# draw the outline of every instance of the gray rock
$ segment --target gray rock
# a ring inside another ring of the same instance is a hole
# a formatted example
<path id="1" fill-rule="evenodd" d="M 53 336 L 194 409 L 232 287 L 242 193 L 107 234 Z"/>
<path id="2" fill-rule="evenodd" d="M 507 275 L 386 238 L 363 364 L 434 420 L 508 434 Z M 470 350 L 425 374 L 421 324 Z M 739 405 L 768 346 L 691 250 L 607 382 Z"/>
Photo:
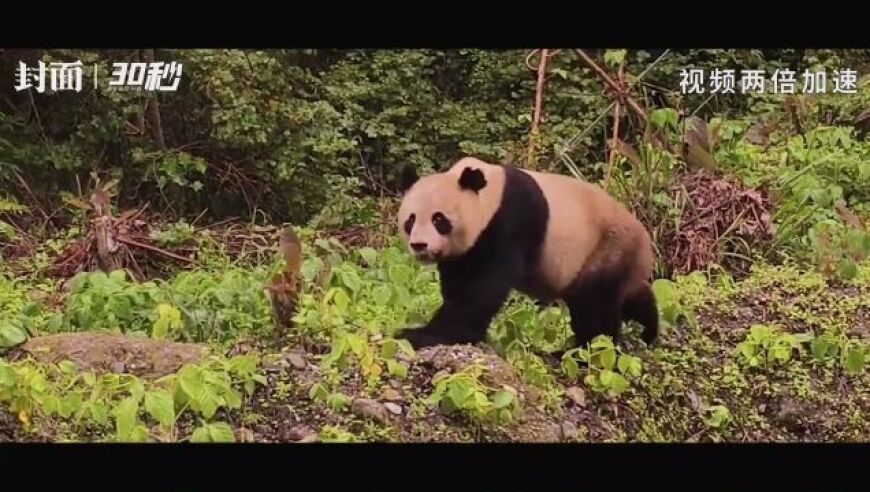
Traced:
<path id="1" fill-rule="evenodd" d="M 301 425 L 291 428 L 287 434 L 287 438 L 292 441 L 301 442 L 313 442 L 309 439 L 317 440 L 317 434 L 314 430 L 307 426 Z"/>
<path id="2" fill-rule="evenodd" d="M 563 439 L 570 440 L 575 438 L 578 434 L 578 430 L 576 425 L 570 421 L 566 421 L 561 424 L 560 428 L 560 432 Z"/>
<path id="3" fill-rule="evenodd" d="M 303 356 L 297 353 L 291 353 L 287 355 L 287 360 L 292 367 L 298 370 L 304 370 L 307 366 L 307 362 Z"/>
<path id="4" fill-rule="evenodd" d="M 396 415 L 401 415 L 402 411 L 402 407 L 399 405 L 395 403 L 391 402 L 388 402 L 383 404 L 383 405 L 387 410 Z"/>
<path id="5" fill-rule="evenodd" d="M 351 406 L 351 411 L 356 415 L 364 418 L 368 418 L 376 421 L 380 423 L 387 423 L 389 420 L 389 412 L 384 405 L 376 401 L 369 399 L 362 398 L 354 400 Z"/>

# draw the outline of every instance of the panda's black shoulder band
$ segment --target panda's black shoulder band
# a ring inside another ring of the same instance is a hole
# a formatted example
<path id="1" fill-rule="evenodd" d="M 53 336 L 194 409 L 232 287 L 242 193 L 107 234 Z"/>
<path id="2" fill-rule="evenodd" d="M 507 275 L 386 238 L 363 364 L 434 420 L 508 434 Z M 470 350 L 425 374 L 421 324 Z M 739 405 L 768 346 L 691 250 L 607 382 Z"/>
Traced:
<path id="1" fill-rule="evenodd" d="M 485 187 L 487 183 L 483 171 L 469 167 L 464 169 L 460 177 L 459 182 L 461 188 L 476 192 Z"/>

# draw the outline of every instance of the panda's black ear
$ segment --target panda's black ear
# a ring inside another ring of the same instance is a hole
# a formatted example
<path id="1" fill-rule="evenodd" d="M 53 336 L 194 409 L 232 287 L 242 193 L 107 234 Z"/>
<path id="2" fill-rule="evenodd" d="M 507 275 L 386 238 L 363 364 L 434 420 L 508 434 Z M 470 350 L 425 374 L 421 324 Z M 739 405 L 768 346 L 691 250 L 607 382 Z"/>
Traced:
<path id="1" fill-rule="evenodd" d="M 459 184 L 461 188 L 477 192 L 485 187 L 487 183 L 483 172 L 479 169 L 473 169 L 469 167 L 463 170 L 459 180 Z"/>
<path id="2" fill-rule="evenodd" d="M 400 180 L 400 192 L 403 193 L 407 192 L 419 179 L 416 169 L 413 165 L 408 165 L 403 168 Z"/>

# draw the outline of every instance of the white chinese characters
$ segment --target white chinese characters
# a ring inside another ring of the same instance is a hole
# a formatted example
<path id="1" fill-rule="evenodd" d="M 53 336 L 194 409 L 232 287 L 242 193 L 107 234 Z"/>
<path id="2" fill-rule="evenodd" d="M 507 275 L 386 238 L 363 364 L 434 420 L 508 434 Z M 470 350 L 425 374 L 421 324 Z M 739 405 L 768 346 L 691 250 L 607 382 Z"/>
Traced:
<path id="1" fill-rule="evenodd" d="M 143 89 L 147 91 L 176 91 L 179 85 L 182 72 L 182 65 L 175 62 L 168 63 L 160 62 L 150 63 L 113 63 L 112 79 L 108 82 L 110 87 L 124 87 L 132 89 Z"/>
<path id="2" fill-rule="evenodd" d="M 827 72 L 823 70 L 819 71 L 804 70 L 799 81 L 795 70 L 787 69 L 777 69 L 768 77 L 766 70 L 752 69 L 744 69 L 739 72 L 739 84 L 737 84 L 737 71 L 733 69 L 716 69 L 712 69 L 706 81 L 704 69 L 683 69 L 680 73 L 680 89 L 683 94 L 703 94 L 709 89 L 710 94 L 724 94 L 735 93 L 735 85 L 739 85 L 741 94 L 751 93 L 760 94 L 767 92 L 778 94 L 794 94 L 799 91 L 805 94 L 816 94 L 827 93 L 829 89 Z M 838 69 L 832 71 L 832 93 L 855 94 L 858 89 L 858 74 L 856 70 L 848 69 Z"/>
<path id="3" fill-rule="evenodd" d="M 44 93 L 46 89 L 46 79 L 49 79 L 49 90 L 56 92 L 70 90 L 77 92 L 82 91 L 82 63 L 79 61 L 72 63 L 53 62 L 49 64 L 47 77 L 46 63 L 40 60 L 37 67 L 28 67 L 24 62 L 19 62 L 19 66 L 16 72 L 16 81 L 15 90 L 20 91 L 31 88 L 40 93 Z"/>
<path id="4" fill-rule="evenodd" d="M 110 89 L 136 90 L 174 92 L 179 88 L 182 72 L 182 64 L 177 62 L 125 63 L 113 63 L 112 77 L 107 84 Z M 50 62 L 38 61 L 36 66 L 29 66 L 21 60 L 16 71 L 14 88 L 18 91 L 32 89 L 39 93 L 68 91 L 81 92 L 84 66 L 81 60 L 73 62 Z M 98 87 L 98 66 L 94 65 L 93 70 L 94 86 Z"/>

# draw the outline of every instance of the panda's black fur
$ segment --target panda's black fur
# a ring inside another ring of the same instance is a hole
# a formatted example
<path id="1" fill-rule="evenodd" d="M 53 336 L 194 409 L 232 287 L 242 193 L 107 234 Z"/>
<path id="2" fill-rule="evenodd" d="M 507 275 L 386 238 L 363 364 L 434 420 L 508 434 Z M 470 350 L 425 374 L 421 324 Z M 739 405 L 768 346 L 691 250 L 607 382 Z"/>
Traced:
<path id="1" fill-rule="evenodd" d="M 441 344 L 473 343 L 484 341 L 491 321 L 505 303 L 512 289 L 528 294 L 544 305 L 552 304 L 560 297 L 569 309 L 576 344 L 584 345 L 600 334 L 610 335 L 616 342 L 618 338 L 622 320 L 636 320 L 645 327 L 643 338 L 648 345 L 654 342 L 658 331 L 658 313 L 651 289 L 646 289 L 626 299 L 620 306 L 616 298 L 621 279 L 632 266 L 633 255 L 625 255 L 622 263 L 615 264 L 596 275 L 580 276 L 567 292 L 556 294 L 534 276 L 532 265 L 537 265 L 541 255 L 551 211 L 540 186 L 529 174 L 515 168 L 504 167 L 505 177 L 502 199 L 497 210 L 474 244 L 464 255 L 440 260 L 437 265 L 443 302 L 427 325 L 421 328 L 405 330 L 399 336 L 406 339 L 416 348 Z M 476 192 L 486 184 L 479 171 L 465 170 L 460 179 L 460 187 Z M 417 181 L 416 172 L 403 175 L 402 189 L 406 190 Z"/>

